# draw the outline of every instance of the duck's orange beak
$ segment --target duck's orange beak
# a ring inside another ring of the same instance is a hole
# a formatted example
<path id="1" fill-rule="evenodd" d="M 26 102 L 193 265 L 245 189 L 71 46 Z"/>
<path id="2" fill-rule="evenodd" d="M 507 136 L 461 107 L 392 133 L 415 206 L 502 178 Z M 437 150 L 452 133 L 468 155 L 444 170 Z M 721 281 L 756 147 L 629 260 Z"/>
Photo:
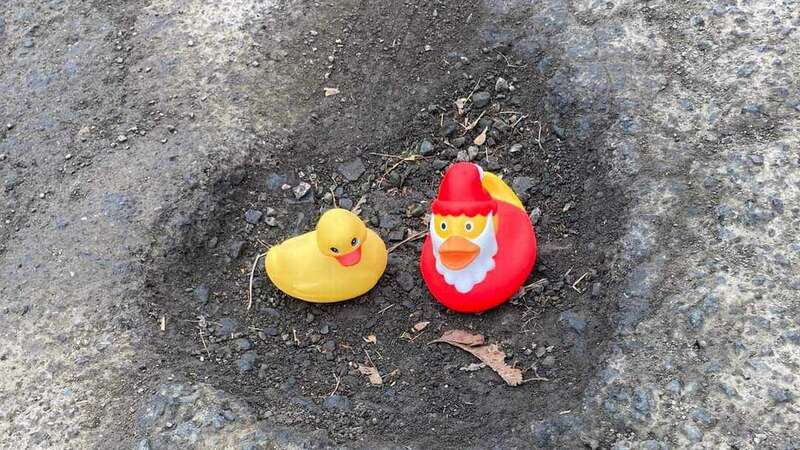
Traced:
<path id="1" fill-rule="evenodd" d="M 480 247 L 467 239 L 459 236 L 451 236 L 445 240 L 439 248 L 440 260 L 444 266 L 451 270 L 459 270 L 464 268 L 470 264 L 478 255 L 480 251 Z"/>
<path id="2" fill-rule="evenodd" d="M 361 245 L 359 247 L 352 251 L 346 254 L 335 257 L 339 263 L 345 266 L 351 266 L 356 264 L 360 262 L 361 256 Z"/>

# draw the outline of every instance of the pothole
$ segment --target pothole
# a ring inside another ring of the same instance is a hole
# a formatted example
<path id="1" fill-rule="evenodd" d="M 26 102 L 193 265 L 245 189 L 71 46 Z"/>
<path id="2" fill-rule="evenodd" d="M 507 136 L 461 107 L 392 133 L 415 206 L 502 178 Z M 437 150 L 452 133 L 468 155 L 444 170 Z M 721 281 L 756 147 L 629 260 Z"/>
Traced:
<path id="1" fill-rule="evenodd" d="M 589 145 L 573 146 L 556 138 L 536 101 L 539 82 L 526 72 L 505 68 L 450 86 L 426 109 L 403 119 L 395 134 L 380 142 L 340 146 L 342 153 L 316 151 L 342 137 L 321 129 L 325 110 L 292 137 L 281 161 L 254 157 L 252 164 L 221 173 L 176 245 L 155 255 L 147 274 L 151 317 L 164 319 L 164 331 L 155 333 L 151 341 L 171 370 L 186 381 L 209 383 L 246 401 L 264 421 L 307 431 L 323 430 L 336 443 L 377 442 L 417 446 L 462 447 L 482 442 L 511 443 L 529 440 L 531 422 L 578 410 L 585 387 L 597 368 L 615 327 L 615 275 L 613 269 L 626 201 L 606 178 L 605 154 Z M 249 274 L 253 257 L 271 244 L 313 228 L 320 213 L 335 203 L 345 207 L 361 206 L 361 215 L 390 246 L 425 228 L 423 221 L 445 168 L 460 154 L 503 176 L 521 196 L 528 211 L 538 210 L 539 257 L 525 294 L 481 316 L 451 313 L 432 300 L 419 275 L 418 261 L 422 240 L 401 244 L 391 255 L 386 273 L 376 287 L 360 299 L 331 305 L 315 305 L 287 298 L 268 282 L 260 263 L 255 272 L 253 307 L 247 310 Z M 473 357 L 455 348 L 428 343 L 449 329 L 470 329 L 501 345 L 508 355 L 507 362 L 523 369 L 528 383 L 510 388 L 491 369 L 467 370 Z M 354 367 L 369 359 L 383 375 L 384 385 L 374 386 Z M 524 96 L 494 92 L 498 75 L 528 93 Z M 471 141 L 486 128 L 490 140 L 477 154 L 468 150 Z M 453 123 L 456 98 L 470 96 L 466 113 Z M 403 158 L 419 152 L 424 139 L 434 148 L 425 158 Z M 485 107 L 475 107 L 475 96 L 484 90 L 493 96 Z M 431 322 L 422 332 L 412 329 L 418 322 Z M 299 196 L 301 183 L 308 183 L 309 193 Z M 475 120 L 460 146 L 458 137 Z M 447 137 L 441 136 L 447 127 L 456 129 Z"/>

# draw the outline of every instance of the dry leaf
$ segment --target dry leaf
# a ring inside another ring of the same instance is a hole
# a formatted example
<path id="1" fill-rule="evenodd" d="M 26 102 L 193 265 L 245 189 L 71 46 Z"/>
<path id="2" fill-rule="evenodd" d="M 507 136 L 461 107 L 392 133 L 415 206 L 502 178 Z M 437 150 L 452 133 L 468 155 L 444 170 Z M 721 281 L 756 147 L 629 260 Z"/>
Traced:
<path id="1" fill-rule="evenodd" d="M 333 88 L 328 87 L 324 88 L 324 93 L 325 97 L 333 96 L 339 94 L 339 92 L 340 92 L 338 88 Z"/>
<path id="2" fill-rule="evenodd" d="M 378 368 L 362 365 L 359 364 L 358 368 L 359 372 L 363 374 L 368 376 L 369 380 L 372 385 L 380 385 L 384 383 L 381 376 L 377 369 Z"/>
<path id="3" fill-rule="evenodd" d="M 413 328 L 416 332 L 420 332 L 424 330 L 430 323 L 429 321 L 421 321 L 423 322 L 419 322 L 414 325 Z"/>
<path id="4" fill-rule="evenodd" d="M 484 144 L 486 140 L 488 127 L 486 127 L 473 141 L 475 145 L 480 146 Z"/>
<path id="5" fill-rule="evenodd" d="M 480 334 L 474 334 L 464 330 L 449 330 L 444 332 L 442 336 L 438 339 L 431 342 L 439 342 L 456 343 L 471 346 L 475 346 L 484 345 L 485 343 L 484 337 Z"/>
<path id="6" fill-rule="evenodd" d="M 505 353 L 501 350 L 497 344 L 493 344 L 485 345 L 483 336 L 479 334 L 473 334 L 463 330 L 451 330 L 444 333 L 442 337 L 432 342 L 443 342 L 457 347 L 472 354 L 494 370 L 508 385 L 515 386 L 522 384 L 522 370 L 508 366 L 505 362 Z"/>
<path id="7" fill-rule="evenodd" d="M 376 344 L 377 343 L 377 339 L 375 335 L 368 335 L 367 337 L 363 337 L 364 341 L 368 343 Z"/>

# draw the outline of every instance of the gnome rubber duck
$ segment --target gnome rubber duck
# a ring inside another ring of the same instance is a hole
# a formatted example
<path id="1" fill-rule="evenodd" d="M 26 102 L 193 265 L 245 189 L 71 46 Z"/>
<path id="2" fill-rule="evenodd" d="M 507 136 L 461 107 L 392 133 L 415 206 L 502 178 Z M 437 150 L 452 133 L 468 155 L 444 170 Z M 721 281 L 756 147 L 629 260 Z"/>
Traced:
<path id="1" fill-rule="evenodd" d="M 462 162 L 451 165 L 445 174 L 437 197 L 432 204 L 432 217 L 430 221 L 430 231 L 423 246 L 420 262 L 422 276 L 430 292 L 436 300 L 454 311 L 466 313 L 480 313 L 504 303 L 516 293 L 530 274 L 536 260 L 536 239 L 533 226 L 520 201 L 509 186 L 496 175 L 483 171 L 477 164 Z"/>

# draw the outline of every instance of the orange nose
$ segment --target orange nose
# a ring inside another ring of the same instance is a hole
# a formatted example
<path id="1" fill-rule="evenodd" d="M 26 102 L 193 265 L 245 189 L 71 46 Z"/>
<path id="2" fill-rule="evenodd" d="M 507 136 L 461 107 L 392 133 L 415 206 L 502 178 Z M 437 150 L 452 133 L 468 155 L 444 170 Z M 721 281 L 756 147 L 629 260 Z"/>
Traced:
<path id="1" fill-rule="evenodd" d="M 478 255 L 480 251 L 479 246 L 460 236 L 451 236 L 445 240 L 439 249 L 440 259 L 444 266 L 451 270 L 459 270 L 464 268 L 470 264 Z"/>

